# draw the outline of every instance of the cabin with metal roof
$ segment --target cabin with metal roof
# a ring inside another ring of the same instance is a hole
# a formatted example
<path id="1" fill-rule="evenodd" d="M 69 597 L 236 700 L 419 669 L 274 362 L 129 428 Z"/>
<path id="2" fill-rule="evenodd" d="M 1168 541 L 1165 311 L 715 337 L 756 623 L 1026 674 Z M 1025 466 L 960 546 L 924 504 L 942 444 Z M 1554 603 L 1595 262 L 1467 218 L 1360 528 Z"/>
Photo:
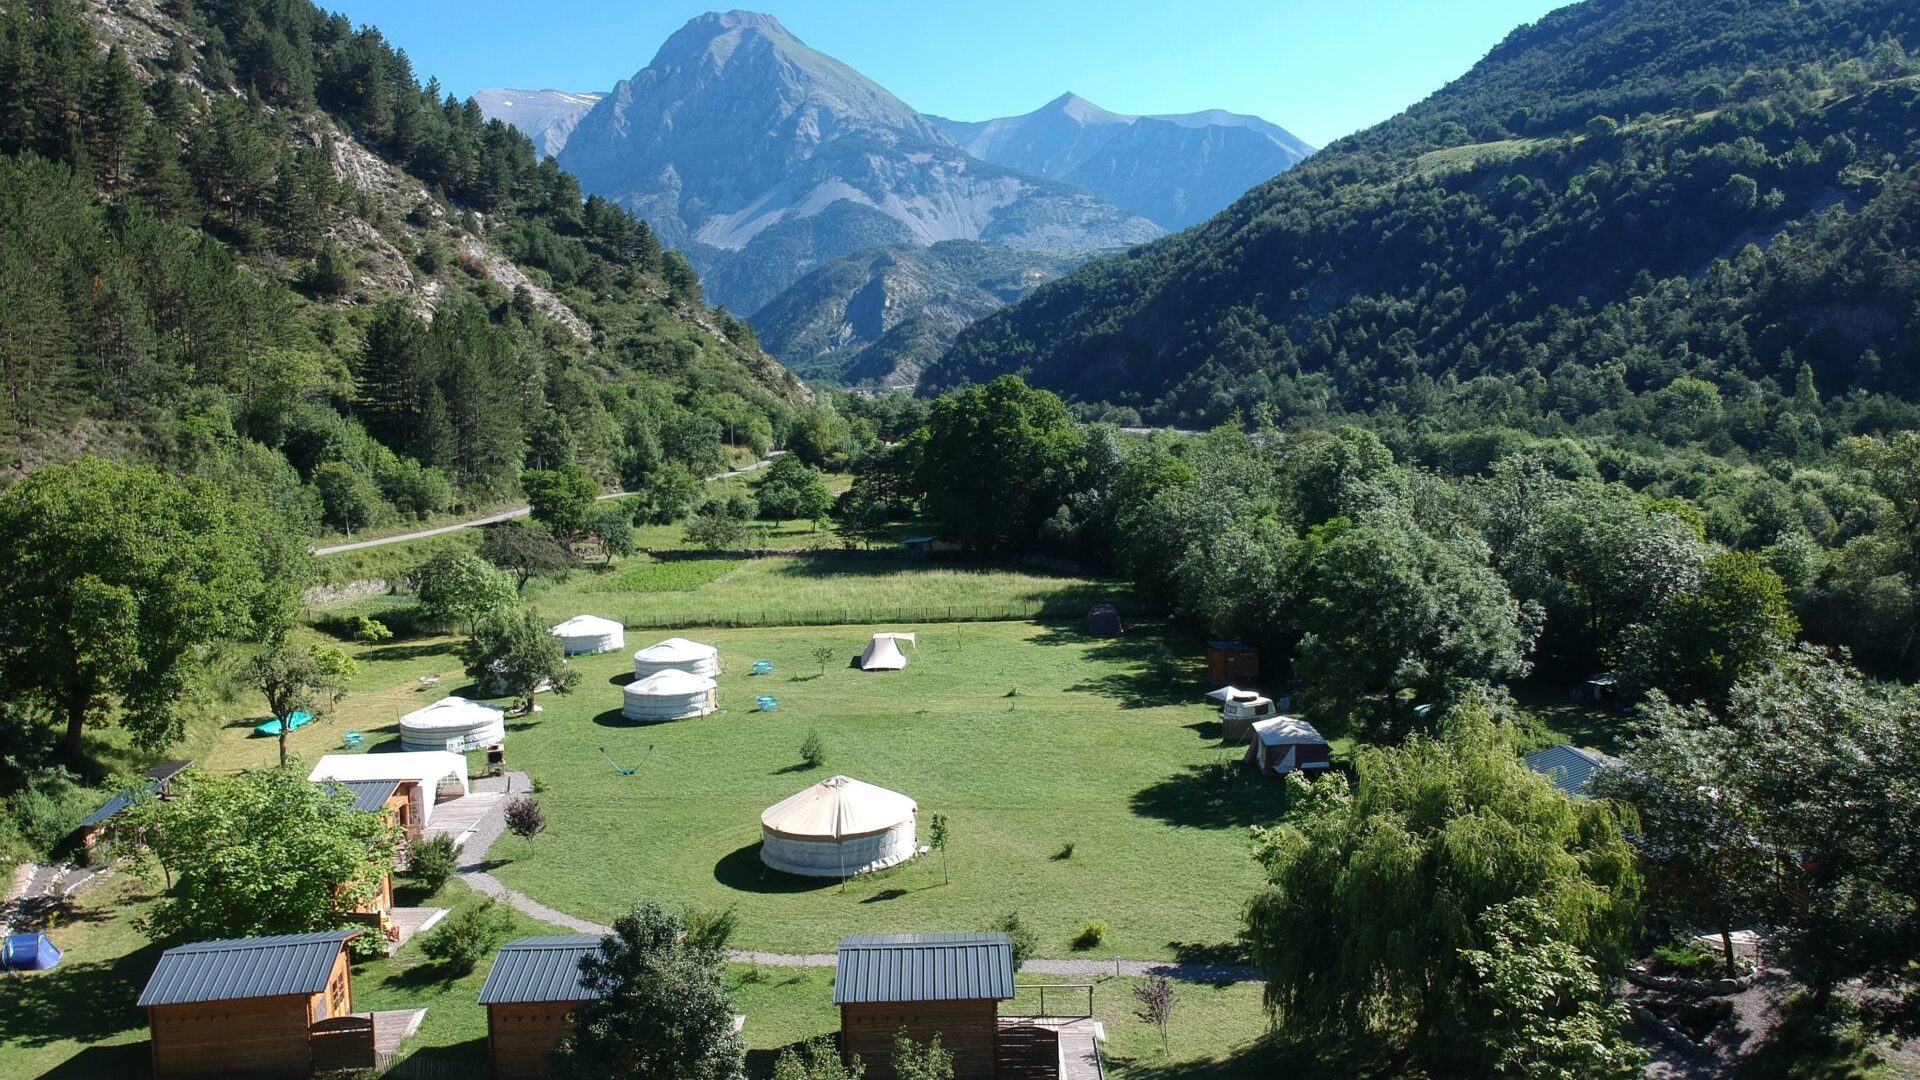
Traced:
<path id="1" fill-rule="evenodd" d="M 116 818 L 132 805 L 143 793 L 164 799 L 171 795 L 171 786 L 175 777 L 194 763 L 190 760 L 171 760 L 160 763 L 143 772 L 144 784 L 139 788 L 122 789 L 82 820 L 78 827 L 83 848 L 92 849 L 111 828 Z"/>
<path id="2" fill-rule="evenodd" d="M 999 1055 L 998 1003 L 1014 997 L 1014 968 L 1010 938 L 1001 933 L 948 933 L 849 936 L 839 946 L 833 998 L 841 1013 L 841 1050 L 847 1058 L 860 1057 L 869 1080 L 896 1080 L 891 1056 L 895 1035 L 900 1032 L 922 1044 L 937 1035 L 953 1057 L 955 1080 L 993 1080 Z"/>
<path id="3" fill-rule="evenodd" d="M 136 1004 L 146 1012 L 151 1035 L 151 1066 L 156 1077 L 238 1074 L 266 1077 L 294 1077 L 373 1060 L 372 1021 L 353 1016 L 349 960 L 346 945 L 360 930 L 335 931 L 201 942 L 165 950 Z"/>
<path id="4" fill-rule="evenodd" d="M 486 1008 L 488 1020 L 488 1055 L 492 1075 L 499 1080 L 517 1080 L 545 1075 L 549 1055 L 560 1040 L 572 1032 L 571 1011 L 577 1004 L 595 997 L 580 981 L 579 964 L 582 957 L 598 949 L 602 939 L 591 934 L 523 937 L 501 947 L 477 1000 Z"/>
<path id="5" fill-rule="evenodd" d="M 1593 778 L 1598 772 L 1618 762 L 1606 755 L 1563 743 L 1526 756 L 1523 761 L 1527 768 L 1545 777 L 1561 792 L 1575 798 L 1588 797 Z"/>

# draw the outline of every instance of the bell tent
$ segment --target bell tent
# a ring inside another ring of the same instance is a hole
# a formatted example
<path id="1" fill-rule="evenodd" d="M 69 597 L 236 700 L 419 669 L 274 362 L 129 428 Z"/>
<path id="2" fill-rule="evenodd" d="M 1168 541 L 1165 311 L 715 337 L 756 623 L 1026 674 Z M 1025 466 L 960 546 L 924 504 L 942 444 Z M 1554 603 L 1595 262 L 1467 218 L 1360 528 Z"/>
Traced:
<path id="1" fill-rule="evenodd" d="M 567 656 L 595 654 L 624 648 L 624 628 L 621 623 L 591 615 L 579 615 L 551 628 L 550 633 L 561 640 L 563 652 Z"/>
<path id="2" fill-rule="evenodd" d="M 674 670 L 711 678 L 719 673 L 717 648 L 675 636 L 638 651 L 634 655 L 634 672 L 636 679 L 643 679 L 660 672 Z"/>
<path id="3" fill-rule="evenodd" d="M 767 866 L 786 873 L 815 877 L 844 877 L 905 862 L 915 854 L 916 802 L 904 795 L 838 774 L 805 789 L 767 809 L 762 815 L 763 835 L 761 858 Z"/>
<path id="4" fill-rule="evenodd" d="M 445 751 L 464 752 L 503 743 L 505 732 L 503 710 L 457 696 L 448 696 L 402 717 L 399 723 L 402 749 L 408 751 Z"/>
<path id="5" fill-rule="evenodd" d="M 907 664 L 907 659 L 897 645 L 901 641 L 917 645 L 915 633 L 898 633 L 884 632 L 874 634 L 860 659 L 861 670 L 867 671 L 903 669 Z"/>
<path id="6" fill-rule="evenodd" d="M 622 715 L 629 719 L 641 721 L 664 721 L 704 716 L 717 710 L 717 684 L 710 678 L 675 669 L 666 669 L 628 684 L 624 689 Z"/>

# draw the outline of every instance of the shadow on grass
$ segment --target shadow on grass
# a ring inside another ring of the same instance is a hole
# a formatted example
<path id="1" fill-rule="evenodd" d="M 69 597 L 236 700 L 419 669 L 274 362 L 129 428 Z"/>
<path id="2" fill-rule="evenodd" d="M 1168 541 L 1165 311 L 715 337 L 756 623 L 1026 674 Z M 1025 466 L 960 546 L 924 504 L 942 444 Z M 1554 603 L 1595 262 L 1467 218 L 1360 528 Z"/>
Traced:
<path id="1" fill-rule="evenodd" d="M 468 973 L 441 963 L 425 962 L 389 974 L 380 981 L 383 987 L 405 991 L 422 991 L 431 989 L 444 994 L 460 979 Z"/>
<path id="2" fill-rule="evenodd" d="M 624 686 L 636 681 L 636 675 L 630 670 L 617 673 L 609 677 L 607 681 L 609 685 L 625 687 Z"/>
<path id="3" fill-rule="evenodd" d="M 482 1036 L 460 1042 L 436 1047 L 423 1047 L 398 1059 L 392 1068 L 383 1075 L 407 1080 L 416 1077 L 486 1076 L 486 1039 Z"/>
<path id="4" fill-rule="evenodd" d="M 156 943 L 114 960 L 89 962 L 68 958 L 50 972 L 8 978 L 0 995 L 0 1045 L 40 1047 L 67 1040 L 89 1045 L 143 1026 L 144 1016 L 132 1005 L 154 968 L 162 947 Z"/>
<path id="5" fill-rule="evenodd" d="M 715 880 L 724 886 L 744 892 L 767 894 L 788 894 L 814 892 L 838 887 L 839 881 L 834 878 L 810 878 L 782 873 L 766 866 L 760 859 L 761 843 L 756 842 L 731 852 L 716 863 L 714 869 Z"/>
<path id="6" fill-rule="evenodd" d="M 1234 941 L 1208 943 L 1172 941 L 1167 944 L 1178 963 L 1199 965 L 1250 966 L 1253 962 L 1249 944 L 1242 940 Z"/>
<path id="7" fill-rule="evenodd" d="M 1797 992 L 1779 1006 L 1779 1023 L 1743 1061 L 1740 1077 L 1761 1080 L 1872 1080 L 1883 1076 L 1876 1040 L 1851 1016 L 1838 1008 L 1830 1015 L 1815 1013 L 1806 994 Z"/>
<path id="8" fill-rule="evenodd" d="M 41 1080 L 97 1080 L 101 1077 L 126 1077 L 146 1075 L 151 1063 L 149 1044 L 144 1040 L 130 1044 L 111 1046 L 91 1046 L 58 1065 L 39 1074 Z"/>
<path id="9" fill-rule="evenodd" d="M 1135 793 L 1129 802 L 1135 815 L 1155 818 L 1176 826 L 1203 828 L 1225 828 L 1277 823 L 1286 808 L 1285 785 L 1261 777 L 1227 758 L 1213 765 L 1188 766 L 1183 770 Z"/>
<path id="10" fill-rule="evenodd" d="M 812 771 L 816 766 L 809 765 L 804 762 L 799 762 L 771 771 L 769 775 L 785 775 Z"/>
<path id="11" fill-rule="evenodd" d="M 1224 728 L 1221 722 L 1217 720 L 1211 720 L 1188 724 L 1184 726 L 1206 740 L 1218 743 L 1223 743 Z"/>
<path id="12" fill-rule="evenodd" d="M 508 864 L 511 860 L 503 858 L 493 858 L 483 860 L 469 867 L 462 868 L 470 871 L 491 872 Z"/>
<path id="13" fill-rule="evenodd" d="M 895 887 L 882 890 L 860 901 L 863 904 L 881 903 L 909 896 L 909 890 Z"/>
<path id="14" fill-rule="evenodd" d="M 592 722 L 603 727 L 620 728 L 644 728 L 677 722 L 673 720 L 637 720 L 624 715 L 621 708 L 616 707 L 597 714 L 592 718 Z"/>
<path id="15" fill-rule="evenodd" d="M 1355 1040 L 1308 1040 L 1275 1033 L 1263 1037 L 1225 1057 L 1182 1061 L 1112 1056 L 1107 1062 L 1133 1080 L 1267 1080 L 1279 1074 L 1294 1080 L 1351 1080 L 1356 1077 L 1371 1080 L 1415 1080 L 1426 1075 L 1405 1065 L 1396 1051 L 1382 1046 L 1375 1040 L 1365 1040 L 1361 1046 L 1342 1046 Z"/>
<path id="16" fill-rule="evenodd" d="M 540 720 L 528 718 L 504 724 L 504 729 L 509 732 L 516 732 L 529 730 L 539 726 Z"/>
<path id="17" fill-rule="evenodd" d="M 458 651 L 455 643 L 450 641 L 410 645 L 388 645 L 368 650 L 362 655 L 362 659 L 372 661 L 401 661 L 434 656 L 453 655 Z"/>

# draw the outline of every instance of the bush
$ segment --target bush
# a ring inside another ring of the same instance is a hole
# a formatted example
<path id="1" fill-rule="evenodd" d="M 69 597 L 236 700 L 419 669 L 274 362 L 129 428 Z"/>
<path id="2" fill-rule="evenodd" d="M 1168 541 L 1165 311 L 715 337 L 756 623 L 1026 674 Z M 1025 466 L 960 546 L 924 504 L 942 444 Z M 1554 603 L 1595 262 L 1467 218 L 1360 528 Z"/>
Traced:
<path id="1" fill-rule="evenodd" d="M 1088 919 L 1082 926 L 1072 941 L 1072 946 L 1079 951 L 1095 948 L 1102 943 L 1108 928 L 1105 920 L 1095 919 Z"/>
<path id="2" fill-rule="evenodd" d="M 1017 972 L 1024 962 L 1032 957 L 1037 947 L 1037 937 L 1034 931 L 1028 926 L 1017 912 L 1010 912 L 993 925 L 992 929 L 1006 934 L 1010 938 L 1013 966 Z"/>
<path id="3" fill-rule="evenodd" d="M 682 920 L 688 946 L 715 952 L 724 952 L 737 928 L 739 919 L 735 905 L 720 909 L 698 910 L 691 909 L 683 913 Z"/>
<path id="4" fill-rule="evenodd" d="M 529 795 L 516 798 L 509 803 L 505 812 L 506 827 L 516 835 L 526 839 L 530 842 L 533 836 L 544 829 L 545 819 L 537 799 Z"/>
<path id="5" fill-rule="evenodd" d="M 455 976 L 471 972 L 483 958 L 490 954 L 511 936 L 514 928 L 511 910 L 492 898 L 481 903 L 460 908 L 447 916 L 441 924 L 421 939 L 421 952 Z"/>
<path id="6" fill-rule="evenodd" d="M 354 622 L 353 636 L 356 641 L 371 644 L 392 640 L 394 633 L 384 622 L 367 616 L 357 616 Z"/>
<path id="7" fill-rule="evenodd" d="M 457 869 L 457 847 L 452 836 L 441 835 L 416 841 L 409 846 L 407 876 L 430 893 L 438 891 Z"/>
<path id="8" fill-rule="evenodd" d="M 77 786 L 63 770 L 39 770 L 6 803 L 7 814 L 35 859 L 45 859 L 72 834 L 95 803 L 105 801 L 105 794 Z"/>
<path id="9" fill-rule="evenodd" d="M 1683 976 L 1695 976 L 1709 971 L 1717 967 L 1720 961 L 1713 953 L 1691 944 L 1657 946 L 1654 951 L 1654 964 L 1660 971 Z"/>
<path id="10" fill-rule="evenodd" d="M 803 763 L 809 768 L 819 768 L 825 763 L 826 749 L 824 742 L 817 732 L 809 732 L 800 745 L 800 753 Z"/>

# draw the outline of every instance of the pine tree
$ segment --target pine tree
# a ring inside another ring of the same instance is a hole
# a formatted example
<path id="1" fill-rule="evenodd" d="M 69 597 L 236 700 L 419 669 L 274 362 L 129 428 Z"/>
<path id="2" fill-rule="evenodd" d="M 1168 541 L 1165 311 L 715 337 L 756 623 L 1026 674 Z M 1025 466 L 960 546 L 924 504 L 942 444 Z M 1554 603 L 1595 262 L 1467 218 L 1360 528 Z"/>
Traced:
<path id="1" fill-rule="evenodd" d="M 91 159 L 101 186 L 111 193 L 117 194 L 129 186 L 130 163 L 135 156 L 146 120 L 146 112 L 139 84 L 117 44 L 96 65 L 87 102 L 86 140 Z"/>
<path id="2" fill-rule="evenodd" d="M 179 139 L 162 124 L 149 125 L 143 138 L 134 172 L 136 193 L 154 213 L 163 218 L 193 226 L 198 220 L 198 202 L 191 179 L 182 163 Z"/>

